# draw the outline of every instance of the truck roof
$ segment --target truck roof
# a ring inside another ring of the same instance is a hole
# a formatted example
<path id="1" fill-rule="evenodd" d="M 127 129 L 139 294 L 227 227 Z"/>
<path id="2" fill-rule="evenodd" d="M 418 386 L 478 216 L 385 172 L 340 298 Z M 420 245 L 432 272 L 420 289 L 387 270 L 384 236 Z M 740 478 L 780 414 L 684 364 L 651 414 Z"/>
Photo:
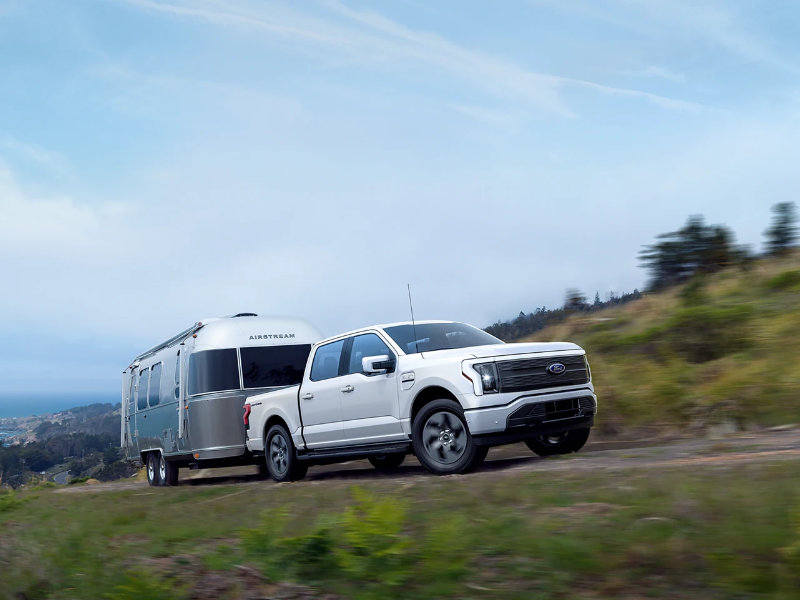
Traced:
<path id="1" fill-rule="evenodd" d="M 317 342 L 319 344 L 335 339 L 352 335 L 362 332 L 377 329 L 384 329 L 397 326 L 410 325 L 414 324 L 419 325 L 439 323 L 455 323 L 458 321 L 449 320 L 436 319 L 432 320 L 415 320 L 412 324 L 412 321 L 405 321 L 382 324 L 375 324 L 340 333 L 326 338 Z"/>

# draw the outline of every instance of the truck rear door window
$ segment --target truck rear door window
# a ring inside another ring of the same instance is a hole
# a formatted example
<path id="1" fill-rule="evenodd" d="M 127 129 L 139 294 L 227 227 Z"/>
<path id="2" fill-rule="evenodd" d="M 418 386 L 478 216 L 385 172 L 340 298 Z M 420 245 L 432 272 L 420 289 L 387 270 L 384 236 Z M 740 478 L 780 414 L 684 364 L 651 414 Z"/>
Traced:
<path id="1" fill-rule="evenodd" d="M 319 381 L 332 378 L 338 376 L 342 350 L 344 346 L 345 340 L 340 340 L 319 347 L 316 351 L 311 368 L 310 379 L 313 381 Z"/>
<path id="2" fill-rule="evenodd" d="M 226 349 L 210 350 L 193 353 L 189 356 L 188 379 L 188 395 L 194 395 L 212 392 L 234 390 L 240 389 L 238 362 L 236 349 Z"/>
<path id="3" fill-rule="evenodd" d="M 310 344 L 300 345 L 249 347 L 244 347 L 240 350 L 243 378 L 243 384 L 245 389 L 294 385 L 301 383 L 305 367 L 311 348 Z"/>

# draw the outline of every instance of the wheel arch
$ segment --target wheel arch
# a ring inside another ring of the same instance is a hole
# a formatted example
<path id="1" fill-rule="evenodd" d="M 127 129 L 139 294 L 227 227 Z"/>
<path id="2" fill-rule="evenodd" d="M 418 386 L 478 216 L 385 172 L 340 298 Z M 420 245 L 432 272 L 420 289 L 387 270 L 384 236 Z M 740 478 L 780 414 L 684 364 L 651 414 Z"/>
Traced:
<path id="1" fill-rule="evenodd" d="M 452 400 L 461 405 L 458 401 L 457 397 L 451 391 L 444 387 L 439 385 L 431 385 L 419 391 L 412 404 L 410 416 L 410 422 L 413 423 L 420 410 L 427 404 L 435 400 L 445 398 Z"/>
<path id="2" fill-rule="evenodd" d="M 276 424 L 281 425 L 285 428 L 291 439 L 291 433 L 289 427 L 284 418 L 277 414 L 273 414 L 266 420 L 262 434 L 264 434 L 262 438 L 264 447 L 266 448 L 267 435 L 271 427 Z"/>

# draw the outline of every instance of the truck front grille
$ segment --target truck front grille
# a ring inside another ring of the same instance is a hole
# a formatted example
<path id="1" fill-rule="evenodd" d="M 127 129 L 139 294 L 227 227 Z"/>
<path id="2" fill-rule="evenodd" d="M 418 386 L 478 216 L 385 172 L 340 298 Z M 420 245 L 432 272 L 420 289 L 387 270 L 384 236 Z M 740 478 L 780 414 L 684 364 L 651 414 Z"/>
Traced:
<path id="1" fill-rule="evenodd" d="M 557 357 L 521 359 L 496 362 L 500 384 L 499 392 L 518 392 L 557 387 L 585 384 L 589 382 L 589 375 L 584 355 L 573 355 Z M 565 369 L 561 374 L 548 373 L 548 367 L 556 362 L 564 365 Z"/>

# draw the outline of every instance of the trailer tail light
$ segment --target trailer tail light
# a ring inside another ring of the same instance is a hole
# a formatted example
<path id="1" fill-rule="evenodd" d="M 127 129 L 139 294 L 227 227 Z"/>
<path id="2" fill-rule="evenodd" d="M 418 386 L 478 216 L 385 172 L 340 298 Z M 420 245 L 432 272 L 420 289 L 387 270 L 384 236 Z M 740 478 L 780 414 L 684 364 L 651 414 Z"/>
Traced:
<path id="1" fill-rule="evenodd" d="M 244 425 L 249 428 L 249 417 L 251 413 L 251 405 L 249 404 L 245 404 L 244 407 L 244 413 L 243 417 Z"/>

